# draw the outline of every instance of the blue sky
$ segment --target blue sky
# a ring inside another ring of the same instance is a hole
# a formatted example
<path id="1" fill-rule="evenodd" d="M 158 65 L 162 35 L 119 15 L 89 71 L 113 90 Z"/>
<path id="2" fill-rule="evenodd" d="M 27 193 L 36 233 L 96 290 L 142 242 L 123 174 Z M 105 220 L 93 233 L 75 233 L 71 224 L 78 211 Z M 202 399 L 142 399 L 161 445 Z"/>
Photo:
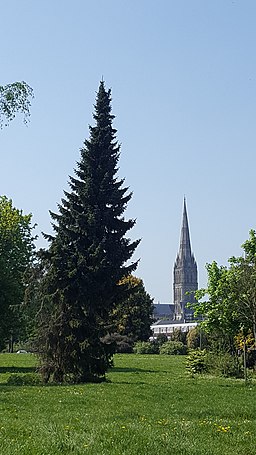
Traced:
<path id="1" fill-rule="evenodd" d="M 134 258 L 141 258 L 136 275 L 143 279 L 146 289 L 158 302 L 172 302 L 172 271 L 179 244 L 183 199 L 186 194 L 192 246 L 198 264 L 200 288 L 206 285 L 205 263 L 215 260 L 220 264 L 225 264 L 229 256 L 241 254 L 240 246 L 248 237 L 249 230 L 256 227 L 255 195 L 256 103 L 256 2 L 252 0 L 101 0 L 94 1 L 80 0 L 9 0 L 1 3 L 0 53 L 1 57 L 1 85 L 24 79 L 33 87 L 35 95 L 31 111 L 31 122 L 26 128 L 19 117 L 6 128 L 0 131 L 0 193 L 12 198 L 15 206 L 27 213 L 32 212 L 34 221 L 38 224 L 37 232 L 51 232 L 49 210 L 55 211 L 75 165 L 84 140 L 88 135 L 88 125 L 93 124 L 92 115 L 96 92 L 102 76 L 112 90 L 113 108 L 118 139 L 121 144 L 120 174 L 134 193 L 125 215 L 137 219 L 137 223 L 131 234 L 132 238 L 143 238 Z M 40 235 L 37 246 L 45 245 Z"/>

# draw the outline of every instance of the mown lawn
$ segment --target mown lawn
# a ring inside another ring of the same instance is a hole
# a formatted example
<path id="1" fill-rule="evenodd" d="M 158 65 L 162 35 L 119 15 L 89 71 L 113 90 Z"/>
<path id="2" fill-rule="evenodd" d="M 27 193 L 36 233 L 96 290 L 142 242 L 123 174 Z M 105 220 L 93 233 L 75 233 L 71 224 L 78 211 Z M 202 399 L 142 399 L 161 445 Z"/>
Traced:
<path id="1" fill-rule="evenodd" d="M 180 356 L 162 356 L 116 355 L 115 360 L 115 367 L 108 375 L 109 382 L 98 384 L 89 384 L 73 386 L 16 386 L 6 385 L 9 375 L 33 373 L 36 360 L 31 354 L 0 354 L 0 392 L 1 396 L 0 409 L 0 454 L 39 455 L 78 454 L 103 455 L 151 455 L 155 454 L 224 455 L 256 455 L 256 387 L 254 383 L 245 386 L 242 380 L 219 379 L 207 377 L 190 378 L 185 371 L 185 358 Z"/>

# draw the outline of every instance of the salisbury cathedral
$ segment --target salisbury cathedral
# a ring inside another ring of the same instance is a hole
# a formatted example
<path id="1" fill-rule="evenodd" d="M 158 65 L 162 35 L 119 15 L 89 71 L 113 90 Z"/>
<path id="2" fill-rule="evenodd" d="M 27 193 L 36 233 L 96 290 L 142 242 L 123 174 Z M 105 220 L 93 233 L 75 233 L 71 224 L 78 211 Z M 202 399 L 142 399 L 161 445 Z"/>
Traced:
<path id="1" fill-rule="evenodd" d="M 197 266 L 194 255 L 191 250 L 189 228 L 185 197 L 184 200 L 183 215 L 179 249 L 174 266 L 173 277 L 173 290 L 174 312 L 173 316 L 175 320 L 181 320 L 185 321 L 193 319 L 193 311 L 187 307 L 187 302 L 193 303 L 194 299 L 193 292 L 198 289 Z"/>
<path id="2" fill-rule="evenodd" d="M 161 304 L 159 303 L 155 305 L 155 311 L 154 315 L 157 320 L 152 326 L 153 334 L 162 333 L 169 333 L 178 327 L 186 331 L 197 323 L 193 321 L 194 317 L 192 308 L 189 307 L 188 303 L 193 303 L 195 300 L 194 293 L 198 288 L 198 279 L 197 264 L 193 253 L 191 247 L 187 210 L 186 203 L 186 199 L 184 198 L 183 210 L 179 250 L 174 264 L 173 275 L 173 303 L 169 304 Z"/>

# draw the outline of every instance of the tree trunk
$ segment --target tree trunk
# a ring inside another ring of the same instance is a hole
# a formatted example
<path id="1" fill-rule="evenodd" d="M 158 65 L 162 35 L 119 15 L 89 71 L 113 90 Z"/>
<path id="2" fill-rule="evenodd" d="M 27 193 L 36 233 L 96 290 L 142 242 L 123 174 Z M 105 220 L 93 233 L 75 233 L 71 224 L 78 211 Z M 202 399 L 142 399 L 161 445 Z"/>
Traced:
<path id="1" fill-rule="evenodd" d="M 247 374 L 246 359 L 246 340 L 244 337 L 243 350 L 243 357 L 244 373 L 244 379 L 246 383 L 247 381 Z"/>

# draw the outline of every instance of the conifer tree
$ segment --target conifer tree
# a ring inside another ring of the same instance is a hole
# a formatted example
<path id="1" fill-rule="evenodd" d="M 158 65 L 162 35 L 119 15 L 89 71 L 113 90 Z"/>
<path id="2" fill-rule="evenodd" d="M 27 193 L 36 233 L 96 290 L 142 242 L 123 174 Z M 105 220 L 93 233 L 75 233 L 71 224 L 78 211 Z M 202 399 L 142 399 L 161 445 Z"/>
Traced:
<path id="1" fill-rule="evenodd" d="M 95 126 L 89 127 L 90 133 L 89 140 L 85 140 L 80 159 L 75 170 L 75 176 L 69 177 L 70 192 L 64 191 L 65 196 L 58 207 L 60 213 L 52 213 L 54 235 L 45 235 L 50 242 L 49 249 L 44 253 L 45 273 L 42 283 L 43 304 L 40 314 L 40 326 L 39 339 L 42 356 L 42 371 L 46 381 L 52 376 L 54 381 L 61 382 L 65 381 L 80 382 L 104 378 L 107 368 L 111 365 L 112 348 L 101 341 L 106 332 L 105 322 L 120 292 L 119 281 L 137 268 L 137 262 L 128 263 L 140 241 L 131 241 L 126 235 L 136 222 L 131 219 L 125 221 L 124 212 L 132 195 L 124 185 L 124 180 L 117 177 L 120 148 L 116 140 L 116 131 L 112 125 L 114 117 L 111 113 L 111 91 L 106 89 L 102 80 L 97 94 L 94 114 Z"/>

